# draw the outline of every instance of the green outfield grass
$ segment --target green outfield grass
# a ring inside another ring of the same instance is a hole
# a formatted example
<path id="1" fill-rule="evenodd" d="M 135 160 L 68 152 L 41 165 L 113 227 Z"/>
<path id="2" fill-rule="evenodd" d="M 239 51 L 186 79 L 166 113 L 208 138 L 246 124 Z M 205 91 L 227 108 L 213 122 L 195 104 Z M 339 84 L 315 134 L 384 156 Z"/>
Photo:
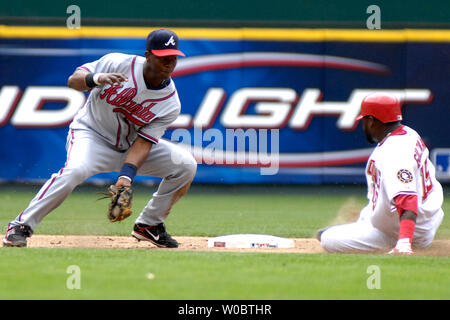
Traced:
<path id="1" fill-rule="evenodd" d="M 12 248 L 1 250 L 0 269 L 0 299 L 158 299 L 173 300 L 224 299 L 228 300 L 243 299 L 283 300 L 302 299 L 448 299 L 450 294 L 449 259 L 430 257 L 397 257 L 387 256 L 283 254 L 182 252 L 162 250 L 105 250 Z M 79 266 L 81 273 L 80 290 L 69 290 L 66 285 L 69 275 L 67 271 L 70 265 Z M 380 271 L 379 289 L 368 289 L 367 282 L 371 275 L 368 271 L 369 266 L 377 266 Z M 148 273 L 154 274 L 154 279 L 148 279 Z"/>
<path id="2" fill-rule="evenodd" d="M 255 233 L 272 234 L 287 237 L 310 237 L 315 235 L 317 229 L 324 226 L 333 219 L 339 209 L 352 194 L 331 194 L 320 189 L 314 188 L 305 191 L 289 189 L 285 194 L 274 188 L 272 193 L 266 192 L 249 192 L 247 188 L 242 192 L 233 189 L 221 188 L 214 192 L 193 187 L 192 192 L 188 193 L 173 209 L 166 222 L 171 234 L 183 236 L 212 236 L 233 233 Z M 132 228 L 134 220 L 150 198 L 155 189 L 150 187 L 139 187 L 136 192 L 133 199 L 133 206 L 134 212 L 132 217 L 120 223 L 110 223 L 106 217 L 107 200 L 96 201 L 100 196 L 97 192 L 105 190 L 98 188 L 82 188 L 70 195 L 62 205 L 46 217 L 36 230 L 36 234 L 85 234 L 128 235 Z M 8 190 L 0 193 L 0 202 L 3 206 L 0 210 L 0 223 L 3 227 L 26 207 L 34 195 L 35 190 L 26 190 L 22 190 L 15 192 Z M 363 195 L 359 195 L 357 201 L 362 208 L 365 202 Z M 320 194 L 314 193 L 312 189 L 318 189 Z"/>
<path id="3" fill-rule="evenodd" d="M 211 299 L 450 299 L 449 257 L 400 257 L 381 255 L 292 254 L 199 252 L 156 250 L 111 250 L 14 248 L 0 248 L 0 299 Z M 175 236 L 215 236 L 234 233 L 259 233 L 290 237 L 313 237 L 318 229 L 329 224 L 350 203 L 355 207 L 363 207 L 365 203 L 365 188 L 317 187 L 288 188 L 274 187 L 267 188 L 257 187 L 236 188 L 232 187 L 194 187 L 189 194 L 178 203 L 167 220 L 168 231 Z M 116 224 L 110 223 L 105 216 L 106 200 L 96 201 L 98 188 L 79 188 L 35 230 L 35 234 L 72 234 L 129 235 L 136 216 L 154 191 L 152 187 L 139 187 L 136 191 L 133 205 L 135 211 L 132 218 Z M 24 209 L 37 191 L 36 187 L 4 188 L 0 189 L 0 222 L 4 231 L 5 225 Z M 71 264 L 81 269 L 81 290 L 68 290 L 65 283 L 70 275 L 66 271 Z M 367 282 L 370 275 L 366 270 L 372 264 L 380 269 L 380 289 L 368 289 Z M 450 221 L 446 216 L 436 238 L 450 239 Z M 443 211 L 450 212 L 450 201 L 446 198 Z M 146 278 L 149 273 L 154 274 L 154 279 Z"/>
<path id="4" fill-rule="evenodd" d="M 317 230 L 331 223 L 337 214 L 350 200 L 354 209 L 362 208 L 367 203 L 364 187 L 320 187 L 316 186 L 304 187 L 251 187 L 200 187 L 193 186 L 192 190 L 174 206 L 166 222 L 169 232 L 179 236 L 214 236 L 239 233 L 254 233 L 271 234 L 286 237 L 314 237 Z M 71 194 L 62 205 L 47 216 L 34 232 L 38 234 L 60 234 L 129 235 L 136 217 L 149 200 L 156 188 L 139 186 L 136 190 L 133 201 L 133 217 L 119 223 L 110 223 L 106 217 L 107 200 L 96 201 L 101 195 L 97 194 L 105 189 L 97 187 L 81 187 Z M 8 222 L 16 217 L 28 204 L 38 190 L 39 186 L 31 187 L 17 186 L 16 190 L 6 187 L 0 188 L 0 224 L 2 233 Z M 445 218 L 436 237 L 450 239 L 450 219 Z M 450 212 L 450 198 L 445 198 L 444 212 Z"/>

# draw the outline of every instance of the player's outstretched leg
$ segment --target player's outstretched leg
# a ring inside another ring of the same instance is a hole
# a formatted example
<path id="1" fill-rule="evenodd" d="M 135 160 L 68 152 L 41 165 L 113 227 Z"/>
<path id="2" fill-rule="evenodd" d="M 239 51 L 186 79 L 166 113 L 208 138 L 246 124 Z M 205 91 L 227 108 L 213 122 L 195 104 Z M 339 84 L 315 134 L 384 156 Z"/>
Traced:
<path id="1" fill-rule="evenodd" d="M 46 216 L 60 205 L 72 192 L 74 188 L 83 182 L 89 177 L 101 171 L 111 170 L 118 167 L 123 154 L 118 153 L 99 142 L 95 136 L 85 131 L 78 131 L 70 130 L 67 144 L 67 160 L 65 166 L 59 171 L 53 174 L 49 180 L 44 184 L 25 210 L 24 210 L 8 225 L 8 229 L 3 242 L 3 246 L 13 246 L 22 247 L 26 246 L 26 238 L 31 236 L 36 228 L 44 218 Z"/>
<path id="2" fill-rule="evenodd" d="M 327 252 L 334 253 L 357 253 L 382 252 L 391 248 L 395 243 L 395 239 L 388 236 L 372 226 L 368 221 L 357 222 L 329 227 L 321 230 L 320 239 L 321 245 Z"/>
<path id="3" fill-rule="evenodd" d="M 25 210 L 22 211 L 8 226 L 7 232 L 3 241 L 3 246 L 16 247 L 23 247 L 27 245 L 26 238 L 32 236 L 33 232 L 43 219 L 47 215 L 56 208 L 72 193 L 73 189 L 87 178 L 87 171 L 82 167 L 76 168 L 63 168 L 57 173 L 53 174 L 51 178 L 44 184 Z"/>

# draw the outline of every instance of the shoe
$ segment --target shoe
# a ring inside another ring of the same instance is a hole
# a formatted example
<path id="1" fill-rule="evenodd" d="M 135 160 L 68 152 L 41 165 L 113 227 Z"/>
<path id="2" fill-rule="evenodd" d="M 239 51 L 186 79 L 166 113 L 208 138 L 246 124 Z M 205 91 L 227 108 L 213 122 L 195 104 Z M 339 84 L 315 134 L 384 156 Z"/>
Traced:
<path id="1" fill-rule="evenodd" d="M 139 240 L 149 241 L 159 247 L 164 248 L 178 248 L 178 242 L 169 235 L 166 230 L 164 223 L 160 223 L 159 225 L 153 226 L 142 224 L 135 224 L 133 230 L 131 234 L 134 237 Z"/>
<path id="2" fill-rule="evenodd" d="M 4 239 L 3 240 L 3 246 L 8 247 L 25 247 L 27 246 L 27 242 L 26 238 L 31 236 L 33 232 L 32 231 L 30 227 L 26 225 L 17 225 L 10 228 L 9 229 L 6 234 Z"/>
<path id="3" fill-rule="evenodd" d="M 321 237 L 323 233 L 324 232 L 331 227 L 329 226 L 318 230 L 316 235 L 316 239 L 319 241 L 321 241 Z"/>

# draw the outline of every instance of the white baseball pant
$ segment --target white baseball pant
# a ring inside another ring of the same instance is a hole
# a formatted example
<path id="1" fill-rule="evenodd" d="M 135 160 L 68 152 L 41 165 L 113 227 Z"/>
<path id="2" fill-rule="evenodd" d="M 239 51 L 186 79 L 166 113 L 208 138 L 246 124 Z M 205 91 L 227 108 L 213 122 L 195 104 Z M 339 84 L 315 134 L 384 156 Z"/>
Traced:
<path id="1" fill-rule="evenodd" d="M 21 213 L 10 223 L 9 227 L 23 224 L 27 225 L 33 230 L 37 227 L 44 217 L 61 204 L 72 192 L 76 187 L 90 177 L 98 173 L 104 172 L 119 171 L 123 164 L 127 153 L 118 152 L 112 148 L 93 132 L 85 130 L 74 130 L 70 129 L 66 146 L 67 152 L 67 160 L 65 166 L 58 172 L 53 174 L 49 180 L 44 184 L 26 209 Z M 197 163 L 190 153 L 173 143 L 160 139 L 158 144 L 153 145 L 147 159 L 139 169 L 137 174 L 163 178 L 152 198 L 137 218 L 136 223 L 141 223 L 149 225 L 155 225 L 164 221 L 169 213 L 172 206 L 188 189 L 196 171 Z"/>
<path id="2" fill-rule="evenodd" d="M 398 239 L 395 237 L 389 236 L 373 226 L 368 217 L 361 217 L 357 222 L 352 223 L 328 227 L 321 235 L 320 239 L 322 247 L 328 252 L 333 253 L 352 253 L 375 252 L 387 252 L 395 246 Z M 425 248 L 430 246 L 439 227 L 443 219 L 443 213 L 441 209 L 434 222 L 428 230 L 417 230 L 414 234 L 412 246 L 419 248 Z"/>

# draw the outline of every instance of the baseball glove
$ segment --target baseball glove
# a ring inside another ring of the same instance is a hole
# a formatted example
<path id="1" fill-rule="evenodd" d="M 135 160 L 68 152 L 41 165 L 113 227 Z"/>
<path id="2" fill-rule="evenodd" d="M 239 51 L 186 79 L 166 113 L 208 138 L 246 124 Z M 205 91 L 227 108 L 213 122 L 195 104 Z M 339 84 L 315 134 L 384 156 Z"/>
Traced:
<path id="1" fill-rule="evenodd" d="M 108 194 L 106 194 L 106 198 L 110 198 L 111 199 L 110 203 L 108 207 L 107 215 L 108 219 L 112 222 L 121 221 L 129 217 L 132 213 L 131 207 L 132 201 L 133 191 L 131 187 L 123 187 L 118 189 L 115 185 L 111 185 L 108 190 Z"/>

